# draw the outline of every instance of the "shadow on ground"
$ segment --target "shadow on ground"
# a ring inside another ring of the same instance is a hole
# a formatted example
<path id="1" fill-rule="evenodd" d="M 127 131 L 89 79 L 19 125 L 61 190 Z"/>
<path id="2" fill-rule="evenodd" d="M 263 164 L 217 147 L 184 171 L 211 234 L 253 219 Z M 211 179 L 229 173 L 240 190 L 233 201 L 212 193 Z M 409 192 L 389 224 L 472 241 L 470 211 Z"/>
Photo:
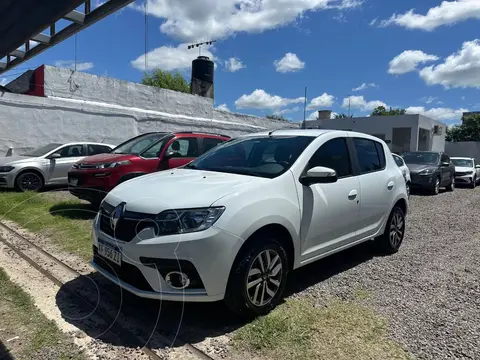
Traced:
<path id="1" fill-rule="evenodd" d="M 98 311 L 104 312 L 103 307 L 107 303 L 109 309 L 116 309 L 111 313 L 111 317 L 115 317 L 117 312 L 122 321 L 118 323 L 127 323 L 145 339 L 158 332 L 171 338 L 179 337 L 170 347 L 181 346 L 183 341 L 190 343 L 197 343 L 209 338 L 229 333 L 245 325 L 246 320 L 240 319 L 229 312 L 222 302 L 208 303 L 183 303 L 163 302 L 139 298 L 115 286 L 98 273 L 91 273 L 87 279 L 78 278 L 64 285 L 57 294 L 57 304 L 65 320 L 81 329 L 91 336 L 112 344 L 130 347 L 143 346 L 128 336 L 122 338 L 113 334 L 114 325 L 103 323 L 95 318 L 95 313 L 91 314 L 77 306 L 78 300 L 69 295 L 71 291 L 79 292 L 88 291 L 87 287 L 96 294 L 96 299 L 90 296 L 91 301 L 98 301 L 100 305 Z M 291 274 L 287 290 L 287 296 L 297 293 L 315 284 L 320 282 L 369 260 L 375 256 L 371 244 L 367 243 L 306 266 Z"/>
<path id="2" fill-rule="evenodd" d="M 76 204 L 68 203 L 59 203 L 50 207 L 49 213 L 53 216 L 59 216 L 71 219 L 90 220 L 96 216 L 98 209 L 95 205 L 80 203 Z"/>
<path id="3" fill-rule="evenodd" d="M 3 343 L 4 342 L 0 341 L 0 360 L 13 360 L 13 356 L 11 355 L 9 351 Z"/>

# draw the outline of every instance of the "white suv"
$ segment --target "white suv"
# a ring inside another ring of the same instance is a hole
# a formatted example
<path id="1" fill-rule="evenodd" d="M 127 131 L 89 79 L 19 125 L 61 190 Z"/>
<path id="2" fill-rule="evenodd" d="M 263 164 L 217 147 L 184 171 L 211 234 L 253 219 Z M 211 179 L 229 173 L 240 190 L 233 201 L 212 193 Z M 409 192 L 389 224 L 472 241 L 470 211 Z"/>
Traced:
<path id="1" fill-rule="evenodd" d="M 224 300 L 231 309 L 240 313 L 255 315 L 267 313 L 282 300 L 288 272 L 373 238 L 385 253 L 396 253 L 403 241 L 408 200 L 405 181 L 387 145 L 376 137 L 360 133 L 332 130 L 281 130 L 243 136 L 217 146 L 184 167 L 150 174 L 120 184 L 106 196 L 94 221 L 93 230 L 94 257 L 91 263 L 100 273 L 123 288 L 141 297 L 167 300 L 200 302 Z"/>

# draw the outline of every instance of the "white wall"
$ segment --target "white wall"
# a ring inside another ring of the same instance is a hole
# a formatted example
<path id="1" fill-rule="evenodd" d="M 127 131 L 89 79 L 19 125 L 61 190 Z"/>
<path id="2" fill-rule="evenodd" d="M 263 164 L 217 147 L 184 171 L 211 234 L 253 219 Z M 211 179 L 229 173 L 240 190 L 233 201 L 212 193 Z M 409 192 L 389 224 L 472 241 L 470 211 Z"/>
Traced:
<path id="1" fill-rule="evenodd" d="M 445 142 L 445 152 L 451 157 L 472 157 L 476 159 L 476 162 L 480 161 L 480 142 L 472 141 L 467 141 L 463 142 Z"/>
<path id="2" fill-rule="evenodd" d="M 283 121 L 273 121 L 268 119 L 211 110 L 215 118 L 196 117 L 175 113 L 170 113 L 75 99 L 45 98 L 6 93 L 0 95 L 0 157 L 11 147 L 15 149 L 38 147 L 50 142 L 91 141 L 102 141 L 106 143 L 117 144 L 129 138 L 148 131 L 205 131 L 225 134 L 231 136 L 272 129 L 288 128 L 298 128 L 298 124 L 293 124 Z"/>
<path id="3" fill-rule="evenodd" d="M 445 151 L 446 124 L 443 123 L 424 116 L 419 114 L 419 127 L 431 131 L 431 137 L 429 141 L 429 149 L 433 151 Z M 436 124 L 442 127 L 442 135 L 437 135 L 433 134 L 433 129 Z"/>

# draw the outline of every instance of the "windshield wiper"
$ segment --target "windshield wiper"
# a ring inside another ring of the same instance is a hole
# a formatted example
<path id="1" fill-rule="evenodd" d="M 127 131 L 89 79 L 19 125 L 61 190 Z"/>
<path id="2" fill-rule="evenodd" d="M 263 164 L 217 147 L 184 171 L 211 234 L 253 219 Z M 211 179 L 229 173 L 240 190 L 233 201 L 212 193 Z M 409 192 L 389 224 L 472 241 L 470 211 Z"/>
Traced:
<path id="1" fill-rule="evenodd" d="M 185 168 L 192 169 L 197 169 L 197 167 L 193 164 L 187 164 L 183 167 Z"/>

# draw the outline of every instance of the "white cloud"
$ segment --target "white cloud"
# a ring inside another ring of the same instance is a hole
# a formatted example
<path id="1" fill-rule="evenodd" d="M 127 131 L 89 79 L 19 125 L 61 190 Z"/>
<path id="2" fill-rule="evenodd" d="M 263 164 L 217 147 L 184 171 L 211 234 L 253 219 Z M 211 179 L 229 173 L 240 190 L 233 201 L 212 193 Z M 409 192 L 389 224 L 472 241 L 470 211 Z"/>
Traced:
<path id="1" fill-rule="evenodd" d="M 461 100 L 465 101 L 466 97 L 465 96 L 461 96 Z"/>
<path id="2" fill-rule="evenodd" d="M 437 97 L 429 96 L 428 97 L 424 97 L 420 99 L 421 101 L 427 103 L 425 104 L 429 104 L 433 102 L 438 99 Z"/>
<path id="3" fill-rule="evenodd" d="M 196 59 L 198 55 L 197 51 L 188 49 L 186 44 L 180 44 L 176 47 L 170 46 L 162 46 L 147 53 L 148 70 L 159 69 L 166 71 L 181 70 L 191 68 L 192 60 Z M 137 59 L 131 61 L 132 66 L 139 70 L 145 71 L 145 54 L 141 54 Z M 213 46 L 210 45 L 202 47 L 202 55 L 207 56 L 213 61 L 215 61 L 215 57 L 210 50 Z"/>
<path id="4" fill-rule="evenodd" d="M 311 110 L 315 109 L 317 110 L 321 110 L 321 108 L 327 108 L 332 106 L 334 102 L 335 98 L 334 96 L 326 93 L 323 93 L 323 94 L 317 97 L 312 99 L 310 103 L 307 107 L 307 110 Z"/>
<path id="5" fill-rule="evenodd" d="M 444 62 L 435 66 L 424 67 L 419 73 L 421 78 L 429 85 L 442 85 L 446 88 L 454 87 L 455 88 L 465 88 L 469 87 L 480 88 L 480 40 L 476 40 L 464 42 L 461 50 L 447 57 Z"/>
<path id="6" fill-rule="evenodd" d="M 296 106 L 292 108 L 290 108 L 279 110 L 274 112 L 275 115 L 282 115 L 290 113 L 298 112 L 300 109 L 300 107 Z"/>
<path id="7" fill-rule="evenodd" d="M 262 89 L 257 89 L 248 95 L 246 94 L 243 95 L 235 101 L 235 106 L 240 109 L 241 108 L 264 109 L 279 109 L 287 106 L 291 104 L 296 104 L 304 102 L 304 97 L 294 98 L 295 99 L 287 98 L 283 98 L 277 95 L 271 95 L 266 92 Z"/>
<path id="8" fill-rule="evenodd" d="M 340 12 L 339 14 L 333 17 L 333 19 L 341 23 L 347 23 L 348 21 L 345 15 L 343 14 L 345 13 Z"/>
<path id="9" fill-rule="evenodd" d="M 274 66 L 276 67 L 276 71 L 281 73 L 294 72 L 298 71 L 304 68 L 305 66 L 305 62 L 303 62 L 298 58 L 296 54 L 292 53 L 286 53 L 284 57 L 282 59 L 274 61 Z"/>
<path id="10" fill-rule="evenodd" d="M 230 110 L 226 104 L 224 103 L 225 104 L 220 104 L 217 108 L 216 106 L 216 110 L 217 110 L 223 111 L 230 112 Z"/>
<path id="11" fill-rule="evenodd" d="M 423 51 L 417 50 L 408 50 L 403 52 L 399 55 L 392 59 L 389 64 L 389 68 L 388 73 L 393 74 L 403 74 L 417 70 L 417 65 L 431 61 L 435 61 L 439 59 L 437 56 L 424 53 Z"/>
<path id="12" fill-rule="evenodd" d="M 148 0 L 147 9 L 149 14 L 164 20 L 160 27 L 161 32 L 183 41 L 197 41 L 198 39 L 215 37 L 217 39 L 225 38 L 239 32 L 256 33 L 287 25 L 301 19 L 307 12 L 330 9 L 336 9 L 343 10 L 357 8 L 363 3 L 358 0 L 270 0 L 266 1 L 256 0 L 181 0 Z M 138 10 L 144 12 L 144 4 L 132 6 Z"/>
<path id="13" fill-rule="evenodd" d="M 224 64 L 227 71 L 231 72 L 235 72 L 241 69 L 246 67 L 241 60 L 237 58 L 232 57 L 225 61 L 225 64 Z"/>
<path id="14" fill-rule="evenodd" d="M 75 67 L 75 61 L 71 60 L 59 60 L 54 62 L 55 66 L 65 68 L 74 69 Z M 91 62 L 77 62 L 76 66 L 76 70 L 79 71 L 86 71 L 92 69 L 95 65 Z"/>
<path id="15" fill-rule="evenodd" d="M 0 86 L 4 86 L 9 83 L 9 80 L 6 78 L 1 78 L 0 81 Z"/>
<path id="16" fill-rule="evenodd" d="M 366 90 L 366 89 L 371 87 L 372 88 L 377 88 L 378 86 L 374 83 L 362 83 L 361 85 L 357 87 L 352 89 L 354 92 Z"/>
<path id="17" fill-rule="evenodd" d="M 437 108 L 425 109 L 425 107 L 419 106 L 417 107 L 408 107 L 406 110 L 408 114 L 420 114 L 438 120 L 443 121 L 460 120 L 462 116 L 463 112 L 467 112 L 469 109 L 459 108 L 461 109 L 443 108 L 441 107 Z"/>
<path id="18" fill-rule="evenodd" d="M 380 26 L 396 25 L 410 29 L 418 29 L 428 31 L 432 31 L 441 26 L 452 25 L 458 22 L 470 19 L 480 19 L 480 1 L 476 0 L 459 0 L 455 1 L 444 1 L 439 5 L 429 9 L 426 15 L 416 14 L 414 8 L 405 13 L 400 15 L 394 14 L 390 19 L 381 21 Z"/>
<path id="19" fill-rule="evenodd" d="M 343 101 L 342 107 L 345 108 L 359 109 L 363 111 L 371 111 L 375 109 L 375 108 L 379 106 L 383 106 L 387 108 L 387 105 L 383 102 L 379 100 L 370 101 L 366 101 L 363 96 L 349 96 L 351 97 L 344 98 Z"/>

